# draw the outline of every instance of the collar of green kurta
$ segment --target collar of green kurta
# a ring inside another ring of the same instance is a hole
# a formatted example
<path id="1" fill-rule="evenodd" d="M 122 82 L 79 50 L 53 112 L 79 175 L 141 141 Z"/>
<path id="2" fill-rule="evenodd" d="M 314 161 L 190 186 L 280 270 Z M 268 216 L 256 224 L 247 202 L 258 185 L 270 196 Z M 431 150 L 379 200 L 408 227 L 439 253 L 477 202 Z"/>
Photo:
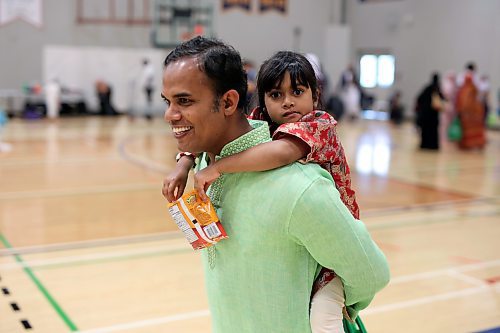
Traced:
<path id="1" fill-rule="evenodd" d="M 220 155 L 216 155 L 216 160 L 222 158 L 233 155 L 246 150 L 260 143 L 264 142 L 269 141 L 270 137 L 269 128 L 266 122 L 262 121 L 254 120 L 249 120 L 250 125 L 254 128 L 250 131 L 225 145 L 221 151 Z"/>
<path id="2" fill-rule="evenodd" d="M 254 120 L 249 120 L 250 125 L 254 128 L 252 130 L 225 145 L 221 151 L 220 155 L 216 155 L 216 160 L 239 153 L 259 144 L 270 140 L 269 126 L 268 126 L 267 122 Z M 207 193 L 211 200 L 213 205 L 218 209 L 222 204 L 221 199 L 224 182 L 226 175 L 223 174 L 215 181 L 211 185 Z M 198 167 L 202 168 L 205 166 L 201 165 Z"/>

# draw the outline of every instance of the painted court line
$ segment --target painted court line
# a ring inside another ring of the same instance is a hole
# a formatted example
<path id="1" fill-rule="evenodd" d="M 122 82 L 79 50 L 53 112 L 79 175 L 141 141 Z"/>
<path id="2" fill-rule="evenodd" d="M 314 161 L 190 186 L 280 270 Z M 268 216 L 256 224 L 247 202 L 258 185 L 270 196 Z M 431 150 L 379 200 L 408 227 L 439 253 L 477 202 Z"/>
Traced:
<path id="1" fill-rule="evenodd" d="M 45 287 L 34 273 L 30 267 L 24 266 L 23 269 L 24 271 L 39 290 L 55 311 L 64 322 L 71 332 L 74 332 L 78 330 L 76 326 L 66 313 Z M 7 248 L 11 247 L 10 242 L 0 233 L 0 241 Z M 14 255 L 15 260 L 22 265 L 23 261 L 22 257 L 18 255 Z"/>
<path id="2" fill-rule="evenodd" d="M 488 283 L 486 281 L 467 275 L 457 271 L 448 271 L 449 276 L 456 279 L 461 280 L 472 285 L 474 285 L 478 287 L 483 286 Z"/>
<path id="3" fill-rule="evenodd" d="M 93 240 L 79 241 L 64 243 L 59 243 L 46 245 L 25 247 L 16 247 L 4 249 L 0 249 L 0 256 L 8 256 L 16 254 L 32 254 L 49 252 L 70 250 L 86 248 L 110 246 L 137 243 L 185 238 L 180 231 L 172 231 L 170 232 L 155 233 L 124 237 L 102 238 Z"/>
<path id="4" fill-rule="evenodd" d="M 97 333 L 118 332 L 131 329 L 144 327 L 151 326 L 173 322 L 203 317 L 208 317 L 211 313 L 207 310 L 202 310 L 193 312 L 183 313 L 175 315 L 139 321 L 104 327 L 81 331 L 78 332 L 83 333 Z"/>
<path id="5" fill-rule="evenodd" d="M 125 251 L 120 251 L 73 256 L 69 256 L 61 258 L 57 258 L 37 260 L 31 260 L 13 263 L 0 264 L 0 269 L 5 270 L 10 270 L 19 269 L 20 264 L 23 267 L 38 268 L 67 265 L 81 263 L 94 263 L 102 261 L 107 261 L 115 259 L 118 259 L 149 256 L 160 254 L 165 254 L 165 255 L 183 252 L 193 252 L 192 248 L 186 244 L 187 245 L 169 246 L 161 246 Z"/>
<path id="6" fill-rule="evenodd" d="M 472 295 L 481 293 L 486 292 L 491 292 L 491 290 L 488 286 L 484 285 L 485 286 L 471 288 L 462 290 L 429 296 L 406 301 L 389 304 L 366 309 L 361 312 L 361 316 L 366 316 L 380 313 L 403 309 L 411 307 L 433 303 L 435 302 L 448 300 Z"/>
<path id="7" fill-rule="evenodd" d="M 159 173 L 165 176 L 170 170 L 165 167 L 165 166 L 148 159 L 132 154 L 127 151 L 127 145 L 132 141 L 136 139 L 135 137 L 129 137 L 120 142 L 118 148 L 118 152 L 121 158 L 122 158 L 127 162 L 145 169 L 151 171 Z"/>
<path id="8" fill-rule="evenodd" d="M 373 307 L 361 312 L 362 317 L 380 313 L 398 310 L 416 306 L 428 304 L 436 302 L 459 298 L 486 292 L 491 292 L 492 288 L 483 283 L 480 286 L 426 297 L 419 298 L 411 300 Z M 143 327 L 157 325 L 177 321 L 188 320 L 211 315 L 207 309 L 202 311 L 190 312 L 169 316 L 111 326 L 82 331 L 80 333 L 104 333 Z M 451 269 L 447 269 L 402 277 L 399 281 L 410 281 L 446 274 L 453 273 L 461 274 Z M 500 264 L 500 261 L 494 261 L 454 268 L 454 269 L 467 271 L 496 265 Z M 481 280 L 474 279 L 474 284 Z"/>
<path id="9" fill-rule="evenodd" d="M 446 276 L 444 275 L 452 276 L 458 272 L 462 273 L 465 272 L 478 270 L 491 267 L 495 267 L 500 265 L 500 260 L 494 260 L 492 261 L 487 261 L 478 263 L 470 264 L 459 266 L 451 267 L 447 269 L 438 270 L 415 274 L 407 275 L 391 278 L 390 283 L 391 285 L 395 284 L 404 283 L 421 280 L 434 278 L 440 276 Z"/>
<path id="10" fill-rule="evenodd" d="M 459 220 L 466 220 L 475 217 L 487 217 L 498 216 L 498 212 L 496 210 L 490 211 L 484 210 L 486 211 L 474 211 L 466 214 L 460 213 L 451 212 L 447 214 L 443 214 L 438 216 L 426 217 L 421 217 L 416 219 L 408 220 L 400 220 L 385 222 L 367 222 L 366 225 L 369 230 L 376 230 L 396 228 L 414 226 L 433 225 L 447 223 L 451 222 L 455 222 Z"/>
<path id="11" fill-rule="evenodd" d="M 415 306 L 427 304 L 435 302 L 468 296 L 488 291 L 491 289 L 486 286 L 482 286 L 443 294 L 420 298 L 413 300 L 401 302 L 370 308 L 361 312 L 362 317 L 380 313 L 402 309 Z M 88 330 L 78 331 L 81 333 L 101 333 L 114 332 L 131 329 L 157 325 L 171 322 L 180 321 L 209 316 L 210 314 L 208 310 L 201 310 L 203 311 L 190 312 L 169 316 L 140 321 L 133 322 Z"/>
<path id="12" fill-rule="evenodd" d="M 19 199 L 29 199 L 36 198 L 38 199 L 48 197 L 54 197 L 76 195 L 99 194 L 106 193 L 136 191 L 147 190 L 158 190 L 159 192 L 160 185 L 152 184 L 147 184 L 141 183 L 143 184 L 115 185 L 96 187 L 90 187 L 78 189 L 60 189 L 48 190 L 30 191 L 8 192 L 4 192 L 0 194 L 0 199 L 6 200 Z"/>

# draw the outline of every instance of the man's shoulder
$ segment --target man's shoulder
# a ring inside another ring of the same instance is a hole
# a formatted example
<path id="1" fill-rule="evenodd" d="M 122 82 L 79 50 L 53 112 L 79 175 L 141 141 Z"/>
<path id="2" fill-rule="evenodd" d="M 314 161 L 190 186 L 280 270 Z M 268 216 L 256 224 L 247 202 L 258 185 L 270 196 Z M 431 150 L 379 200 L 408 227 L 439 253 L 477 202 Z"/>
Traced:
<path id="1" fill-rule="evenodd" d="M 329 172 L 316 163 L 301 163 L 297 161 L 293 163 L 286 166 L 287 170 L 286 172 L 290 175 L 293 175 L 294 178 L 302 178 L 307 180 L 311 182 L 320 179 L 325 178 L 331 180 L 331 176 Z"/>
<path id="2" fill-rule="evenodd" d="M 283 187 L 290 190 L 303 188 L 311 186 L 314 183 L 318 181 L 325 180 L 329 182 L 334 182 L 331 176 L 327 171 L 317 164 L 313 163 L 301 164 L 303 163 L 295 162 L 279 168 L 261 172 L 253 173 L 254 181 L 264 184 L 264 186 L 271 186 L 267 184 L 272 184 L 273 189 Z"/>

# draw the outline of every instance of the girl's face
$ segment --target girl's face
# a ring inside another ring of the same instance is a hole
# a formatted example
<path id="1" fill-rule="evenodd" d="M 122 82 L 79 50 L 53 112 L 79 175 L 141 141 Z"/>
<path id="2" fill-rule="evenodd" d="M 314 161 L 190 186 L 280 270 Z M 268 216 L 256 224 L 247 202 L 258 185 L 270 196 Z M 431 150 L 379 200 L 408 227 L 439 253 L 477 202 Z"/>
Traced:
<path id="1" fill-rule="evenodd" d="M 296 122 L 306 114 L 314 110 L 315 104 L 312 91 L 309 87 L 298 84 L 297 85 L 296 89 L 293 89 L 289 72 L 287 71 L 285 74 L 280 86 L 273 89 L 265 93 L 264 102 L 265 100 L 265 106 L 270 117 L 277 124 Z"/>

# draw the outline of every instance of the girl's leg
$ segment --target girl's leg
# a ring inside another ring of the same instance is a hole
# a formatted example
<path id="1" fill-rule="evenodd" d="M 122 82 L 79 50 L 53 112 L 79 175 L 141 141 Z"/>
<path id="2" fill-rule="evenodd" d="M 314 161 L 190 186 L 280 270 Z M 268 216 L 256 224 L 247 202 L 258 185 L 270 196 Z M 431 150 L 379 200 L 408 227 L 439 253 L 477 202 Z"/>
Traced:
<path id="1" fill-rule="evenodd" d="M 343 326 L 343 314 L 342 310 L 344 306 L 344 293 L 342 281 L 339 277 L 335 277 L 332 281 L 318 291 L 313 297 L 311 303 L 311 315 L 310 313 L 311 328 L 313 333 L 344 333 Z"/>

